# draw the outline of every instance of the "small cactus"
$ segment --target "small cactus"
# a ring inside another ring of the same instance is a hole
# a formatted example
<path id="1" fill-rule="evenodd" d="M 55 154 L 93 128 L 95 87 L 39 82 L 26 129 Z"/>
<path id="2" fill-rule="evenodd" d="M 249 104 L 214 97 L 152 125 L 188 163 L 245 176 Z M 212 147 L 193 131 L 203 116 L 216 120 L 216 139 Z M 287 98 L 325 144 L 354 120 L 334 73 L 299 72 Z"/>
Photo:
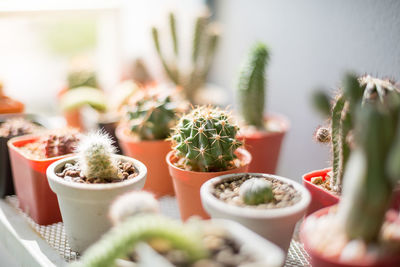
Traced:
<path id="1" fill-rule="evenodd" d="M 115 225 L 121 223 L 129 217 L 134 216 L 141 213 L 159 213 L 159 204 L 152 194 L 145 191 L 139 191 L 137 192 L 130 192 L 120 196 L 113 203 L 110 208 L 109 216 L 114 226 Z"/>
<path id="2" fill-rule="evenodd" d="M 247 180 L 241 185 L 239 190 L 239 194 L 245 204 L 250 205 L 257 205 L 271 202 L 274 198 L 274 194 L 272 188 L 272 184 L 271 182 L 261 178 L 252 178 Z"/>
<path id="3" fill-rule="evenodd" d="M 152 28 L 152 35 L 154 44 L 158 55 L 163 66 L 165 72 L 169 79 L 177 86 L 181 86 L 186 97 L 191 103 L 195 103 L 195 96 L 199 89 L 205 84 L 218 43 L 220 34 L 217 25 L 214 23 L 210 23 L 209 12 L 207 11 L 197 17 L 195 22 L 192 49 L 192 64 L 188 73 L 185 73 L 183 69 L 179 69 L 180 52 L 176 26 L 176 20 L 174 12 L 169 14 L 169 21 L 170 33 L 173 46 L 173 55 L 174 60 L 168 61 L 161 46 L 159 36 L 159 30 L 155 27 Z"/>
<path id="4" fill-rule="evenodd" d="M 69 154 L 74 152 L 80 139 L 80 135 L 76 130 L 69 129 L 65 131 L 58 131 L 52 132 L 47 135 L 41 139 L 45 153 L 46 158 L 50 158 L 59 156 Z"/>
<path id="5" fill-rule="evenodd" d="M 170 92 L 166 90 L 168 88 L 149 88 L 153 90 L 146 89 L 140 93 L 135 95 L 136 101 L 129 105 L 127 115 L 128 123 L 132 132 L 142 140 L 159 140 L 167 138 L 170 134 L 171 128 L 177 120 L 177 114 L 184 109 L 184 101 L 177 98 L 176 92 Z"/>
<path id="6" fill-rule="evenodd" d="M 95 72 L 90 70 L 83 69 L 81 70 L 75 70 L 68 73 L 67 82 L 68 80 L 68 89 L 72 89 L 80 87 L 87 87 L 96 88 L 98 87 L 97 78 Z"/>
<path id="7" fill-rule="evenodd" d="M 226 111 L 215 108 L 202 106 L 195 108 L 189 113 L 181 117 L 175 128 L 171 138 L 176 156 L 183 161 L 183 166 L 194 171 L 206 171 L 210 172 L 217 171 L 223 171 L 232 167 L 233 161 L 236 157 L 235 150 L 243 144 L 235 138 L 238 130 L 237 125 L 232 124 L 230 116 Z"/>
<path id="8" fill-rule="evenodd" d="M 316 140 L 321 143 L 329 143 L 331 140 L 331 136 L 330 129 L 326 127 L 319 127 L 316 132 L 315 135 Z"/>
<path id="9" fill-rule="evenodd" d="M 112 144 L 113 141 L 111 139 L 108 135 L 99 131 L 99 132 L 90 133 L 82 138 L 77 147 L 79 165 L 82 171 L 86 178 L 90 179 L 94 178 L 101 179 L 119 179 L 118 168 L 113 156 L 116 152 L 116 148 Z"/>
<path id="10" fill-rule="evenodd" d="M 247 125 L 255 126 L 259 129 L 265 129 L 264 123 L 265 97 L 265 69 L 269 61 L 269 51 L 265 44 L 261 43 L 256 43 L 250 52 L 248 60 L 245 64 L 240 75 L 239 86 L 239 93 L 240 107 L 243 119 L 244 119 Z"/>

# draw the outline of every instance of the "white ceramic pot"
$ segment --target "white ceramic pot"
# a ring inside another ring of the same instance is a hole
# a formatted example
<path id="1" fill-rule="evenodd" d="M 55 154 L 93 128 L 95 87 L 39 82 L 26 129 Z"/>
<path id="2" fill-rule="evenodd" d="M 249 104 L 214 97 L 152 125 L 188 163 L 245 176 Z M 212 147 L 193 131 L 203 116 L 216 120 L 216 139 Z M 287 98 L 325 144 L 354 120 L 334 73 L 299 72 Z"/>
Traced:
<path id="1" fill-rule="evenodd" d="M 107 216 L 110 204 L 118 196 L 126 192 L 134 190 L 139 190 L 143 188 L 147 174 L 147 169 L 145 165 L 139 161 L 125 156 L 117 155 L 113 155 L 123 162 L 132 162 L 139 173 L 137 177 L 122 182 L 102 184 L 88 184 L 69 182 L 59 177 L 55 174 L 60 172 L 66 163 L 73 163 L 77 161 L 77 156 L 70 157 L 56 161 L 47 168 L 47 176 L 50 187 L 57 196 L 64 225 L 69 244 L 72 250 L 81 253 L 88 247 L 100 238 L 106 232 L 111 228 L 111 223 Z"/>
<path id="2" fill-rule="evenodd" d="M 204 208 L 212 218 L 220 218 L 233 220 L 240 223 L 251 230 L 279 246 L 286 252 L 289 248 L 296 223 L 303 217 L 311 199 L 309 192 L 300 184 L 289 179 L 273 175 L 254 173 L 249 174 L 256 177 L 268 177 L 277 179 L 292 185 L 301 195 L 301 200 L 292 206 L 274 209 L 257 209 L 249 207 L 239 207 L 234 205 L 228 204 L 214 196 L 211 192 L 215 185 L 223 180 L 242 177 L 246 173 L 238 173 L 220 176 L 212 179 L 203 184 L 200 191 L 202 203 Z"/>

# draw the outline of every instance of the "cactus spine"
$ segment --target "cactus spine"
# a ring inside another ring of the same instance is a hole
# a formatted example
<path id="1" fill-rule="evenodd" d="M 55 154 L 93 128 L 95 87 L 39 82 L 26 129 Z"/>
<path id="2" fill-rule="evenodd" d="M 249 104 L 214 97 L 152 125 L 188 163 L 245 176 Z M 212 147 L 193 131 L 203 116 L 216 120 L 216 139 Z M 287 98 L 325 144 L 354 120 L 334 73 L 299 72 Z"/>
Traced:
<path id="1" fill-rule="evenodd" d="M 169 14 L 169 25 L 173 49 L 173 60 L 169 61 L 167 60 L 161 47 L 159 36 L 159 30 L 155 27 L 152 28 L 152 36 L 155 47 L 165 72 L 168 77 L 174 84 L 183 88 L 183 91 L 186 97 L 190 102 L 194 103 L 196 92 L 205 84 L 217 46 L 220 34 L 217 26 L 209 21 L 209 12 L 205 12 L 196 18 L 192 47 L 191 63 L 192 65 L 188 74 L 179 69 L 180 52 L 179 47 L 179 43 L 176 26 L 176 20 L 174 12 Z"/>
<path id="2" fill-rule="evenodd" d="M 244 119 L 247 125 L 251 125 L 261 129 L 265 128 L 264 124 L 265 94 L 265 70 L 269 60 L 269 52 L 265 44 L 257 42 L 250 52 L 248 60 L 244 66 L 240 75 L 239 86 L 239 96 L 241 112 Z"/>
<path id="3" fill-rule="evenodd" d="M 232 161 L 236 158 L 235 151 L 242 143 L 236 139 L 236 134 L 238 130 L 237 125 L 231 123 L 230 115 L 225 111 L 216 108 L 206 107 L 196 107 L 189 113 L 181 117 L 175 129 L 171 138 L 176 156 L 183 161 L 183 166 L 194 171 L 225 171 L 233 166 Z"/>
<path id="4" fill-rule="evenodd" d="M 270 202 L 274 199 L 274 194 L 272 188 L 272 184 L 271 182 L 261 178 L 252 178 L 247 180 L 240 186 L 239 193 L 244 203 L 248 205 L 257 205 Z"/>
<path id="5" fill-rule="evenodd" d="M 387 105 L 388 99 L 387 95 L 391 94 L 399 95 L 400 93 L 391 81 L 373 78 L 369 75 L 363 76 L 357 79 L 354 75 L 347 75 L 343 83 L 343 91 L 337 96 L 332 108 L 327 100 L 329 98 L 321 92 L 317 92 L 314 96 L 314 105 L 324 114 L 326 114 L 326 110 L 330 109 L 330 126 L 333 161 L 332 166 L 333 170 L 333 174 L 330 179 L 331 187 L 335 192 L 341 192 L 343 175 L 349 157 L 352 144 L 349 142 L 354 126 L 354 118 L 357 107 L 366 103 Z M 318 140 L 318 135 L 316 139 Z"/>
<path id="6" fill-rule="evenodd" d="M 78 157 L 78 161 L 83 174 L 89 179 L 93 178 L 102 179 L 119 179 L 118 168 L 113 156 L 115 153 L 115 148 L 112 144 L 113 141 L 111 139 L 107 134 L 100 132 L 94 132 L 96 133 L 91 133 L 86 136 L 84 136 L 77 146 Z"/>

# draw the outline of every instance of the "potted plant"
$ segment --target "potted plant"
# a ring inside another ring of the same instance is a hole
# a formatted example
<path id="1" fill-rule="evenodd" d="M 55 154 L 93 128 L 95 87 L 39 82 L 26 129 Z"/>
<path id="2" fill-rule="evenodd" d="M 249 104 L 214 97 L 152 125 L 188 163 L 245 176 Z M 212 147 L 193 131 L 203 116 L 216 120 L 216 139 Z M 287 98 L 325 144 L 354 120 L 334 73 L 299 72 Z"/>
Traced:
<path id="1" fill-rule="evenodd" d="M 307 217 L 301 228 L 300 236 L 306 250 L 311 257 L 312 266 L 400 266 L 400 220 L 399 211 L 389 210 L 391 198 L 393 197 L 393 190 L 400 178 L 400 170 L 399 166 L 400 152 L 400 96 L 394 92 L 387 92 L 388 104 L 366 102 L 363 107 L 357 106 L 355 116 L 355 127 L 353 131 L 353 146 L 344 173 L 344 181 L 342 194 L 338 206 L 328 207 L 320 210 Z M 352 95 L 359 93 L 352 91 Z"/>
<path id="2" fill-rule="evenodd" d="M 221 105 L 226 104 L 226 98 L 223 90 L 217 86 L 213 85 L 207 84 L 207 79 L 220 37 L 220 31 L 218 25 L 210 22 L 210 13 L 206 10 L 196 17 L 194 27 L 192 40 L 193 40 L 191 53 L 189 67 L 181 68 L 182 62 L 187 57 L 182 54 L 182 50 L 180 45 L 176 27 L 176 17 L 174 13 L 169 13 L 169 20 L 170 36 L 173 46 L 173 57 L 165 56 L 165 50 L 162 49 L 159 36 L 159 30 L 155 27 L 152 28 L 152 35 L 154 44 L 166 75 L 173 84 L 183 89 L 183 93 L 190 103 L 199 105 L 206 104 Z M 172 61 L 167 59 L 172 57 Z"/>
<path id="3" fill-rule="evenodd" d="M 21 113 L 23 112 L 25 107 L 24 104 L 5 95 L 3 91 L 3 85 L 1 81 L 0 82 L 0 114 L 15 113 Z"/>
<path id="4" fill-rule="evenodd" d="M 20 208 L 32 218 L 37 223 L 41 225 L 47 225 L 61 221 L 61 217 L 57 201 L 56 196 L 50 189 L 49 185 L 46 178 L 46 170 L 49 165 L 58 159 L 66 157 L 73 152 L 76 144 L 79 139 L 79 132 L 72 130 L 53 130 L 55 131 L 45 132 L 39 135 L 30 135 L 12 138 L 8 142 L 10 160 L 12 168 L 13 180 L 17 197 L 18 197 Z"/>
<path id="5" fill-rule="evenodd" d="M 394 94 L 400 94 L 400 89 L 396 87 L 392 81 L 374 78 L 368 75 L 357 78 L 349 75 L 344 79 L 343 88 L 335 98 L 333 105 L 331 106 L 329 98 L 322 92 L 317 92 L 314 96 L 314 102 L 316 107 L 324 114 L 329 116 L 330 127 L 320 127 L 315 134 L 315 138 L 318 142 L 328 144 L 332 147 L 332 168 L 328 168 L 307 173 L 303 177 L 303 184 L 311 192 L 312 198 L 312 202 L 307 213 L 309 214 L 321 208 L 336 204 L 339 200 L 342 191 L 343 177 L 344 172 L 349 156 L 351 149 L 351 145 L 353 138 L 354 118 L 357 105 L 369 103 L 386 105 L 390 100 L 388 96 Z M 353 86 L 358 93 L 356 100 L 353 96 L 345 93 L 350 91 Z M 396 189 L 396 198 L 393 200 L 398 202 L 400 196 L 400 190 Z"/>
<path id="6" fill-rule="evenodd" d="M 168 167 L 165 161 L 165 158 L 170 149 L 171 145 L 170 141 L 165 140 L 171 133 L 171 128 L 176 122 L 179 113 L 183 112 L 186 108 L 186 103 L 179 97 L 178 92 L 169 88 L 159 86 L 157 87 L 148 87 L 135 94 L 131 103 L 126 106 L 126 112 L 125 121 L 120 124 L 116 131 L 118 141 L 121 145 L 124 154 L 139 160 L 143 162 L 148 168 L 148 174 L 144 189 L 153 193 L 158 197 L 166 195 L 174 195 L 174 191 L 171 178 L 168 172 Z"/>
<path id="7" fill-rule="evenodd" d="M 119 195 L 128 191 L 142 188 L 145 182 L 147 171 L 145 165 L 137 160 L 127 157 L 114 154 L 115 150 L 110 139 L 107 135 L 98 132 L 89 134 L 83 137 L 76 148 L 78 155 L 59 160 L 50 165 L 47 170 L 47 176 L 51 190 L 56 193 L 62 216 L 69 244 L 72 250 L 80 253 L 93 243 L 99 239 L 101 235 L 109 229 L 111 225 L 107 218 L 107 213 L 110 203 Z"/>
<path id="8" fill-rule="evenodd" d="M 249 151 L 253 159 L 249 167 L 249 172 L 274 174 L 276 172 L 282 141 L 289 127 L 289 122 L 287 118 L 282 115 L 274 114 L 265 115 L 265 69 L 269 61 L 269 51 L 266 45 L 262 43 L 256 43 L 250 52 L 248 60 L 243 67 L 240 76 L 238 89 L 239 103 L 242 117 L 244 121 L 238 138 L 243 141 L 247 150 Z"/>
<path id="9" fill-rule="evenodd" d="M 273 175 L 256 173 L 238 173 L 219 176 L 210 180 L 203 184 L 200 191 L 202 203 L 204 208 L 212 218 L 220 218 L 233 220 L 242 224 L 249 229 L 279 246 L 286 252 L 289 248 L 296 223 L 302 218 L 310 202 L 311 198 L 307 190 L 297 183 L 289 179 Z"/>
<path id="10" fill-rule="evenodd" d="M 182 116 L 173 130 L 173 133 L 170 139 L 172 142 L 172 150 L 167 155 L 166 160 L 168 164 L 170 174 L 173 180 L 174 187 L 182 219 L 185 220 L 194 214 L 205 218 L 209 218 L 201 205 L 200 196 L 200 187 L 206 181 L 214 177 L 225 174 L 234 173 L 246 172 L 252 156 L 245 150 L 238 148 L 242 145 L 240 141 L 236 139 L 236 134 L 239 128 L 232 121 L 231 117 L 226 111 L 216 108 L 202 106 L 192 109 L 189 113 Z"/>
<path id="11" fill-rule="evenodd" d="M 40 119 L 36 116 L 24 114 L 11 114 L 13 115 L 7 114 L 9 115 L 0 115 L 0 198 L 3 198 L 7 195 L 14 195 L 15 193 L 8 150 L 7 145 L 8 140 L 13 137 L 29 134 L 32 134 L 42 129 L 40 122 L 39 124 Z"/>
<path id="12" fill-rule="evenodd" d="M 79 261 L 72 265 L 77 266 L 127 266 L 134 264 L 149 266 L 266 266 L 273 267 L 283 266 L 284 260 L 284 254 L 278 247 L 267 241 L 235 222 L 222 220 L 202 221 L 194 220 L 184 223 L 157 214 L 157 203 L 143 191 L 136 197 L 134 193 L 121 197 L 114 203 L 110 212 L 116 224 L 102 239 L 87 250 Z M 123 217 L 120 216 L 122 210 Z"/>

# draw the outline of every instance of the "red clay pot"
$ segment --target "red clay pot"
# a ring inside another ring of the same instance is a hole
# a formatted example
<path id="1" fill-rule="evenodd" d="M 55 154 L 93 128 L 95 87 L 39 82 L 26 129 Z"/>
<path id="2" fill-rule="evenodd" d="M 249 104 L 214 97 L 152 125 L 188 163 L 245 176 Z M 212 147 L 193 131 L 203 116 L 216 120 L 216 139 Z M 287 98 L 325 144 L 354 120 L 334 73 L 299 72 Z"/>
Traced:
<path id="1" fill-rule="evenodd" d="M 305 222 L 309 219 L 313 217 L 320 217 L 326 215 L 329 211 L 331 207 L 327 207 L 317 211 L 306 218 L 303 222 L 300 229 L 300 239 L 304 245 L 305 250 L 309 255 L 311 259 L 311 266 L 316 267 L 389 267 L 400 266 L 400 256 L 392 256 L 380 259 L 378 261 L 370 262 L 372 261 L 352 262 L 344 263 L 339 261 L 336 257 L 327 257 L 321 254 L 312 247 L 310 245 L 308 241 L 308 237 L 305 232 L 304 228 Z M 398 219 L 398 211 L 390 210 L 387 214 L 386 219 L 392 222 Z"/>
<path id="2" fill-rule="evenodd" d="M 124 126 L 119 126 L 116 130 L 116 135 L 122 150 L 123 154 L 136 159 L 144 163 L 148 170 L 147 178 L 143 190 L 150 191 L 158 198 L 167 195 L 174 196 L 174 190 L 171 177 L 168 171 L 168 167 L 165 158 L 171 148 L 171 145 L 169 141 L 162 140 L 148 141 L 137 141 L 135 138 L 128 134 L 129 129 Z"/>
<path id="3" fill-rule="evenodd" d="M 32 159 L 27 158 L 18 148 L 28 143 L 32 143 L 41 137 L 30 135 L 28 136 L 16 137 L 9 140 L 7 144 L 8 144 L 14 184 L 17 197 L 18 197 L 20 208 L 32 218 L 37 223 L 41 225 L 46 225 L 62 221 L 61 220 L 61 216 L 56 195 L 52 191 L 49 186 L 46 175 L 46 168 L 52 163 L 58 160 L 70 156 L 67 155 L 40 160 Z"/>
<path id="4" fill-rule="evenodd" d="M 285 116 L 279 115 L 269 115 L 265 117 L 265 120 L 271 120 L 275 121 L 280 125 L 281 131 L 277 132 L 264 132 L 260 131 L 249 134 L 239 135 L 238 139 L 244 142 L 245 148 L 249 151 L 252 156 L 252 160 L 249 167 L 249 172 L 260 173 L 275 174 L 276 172 L 279 157 L 282 143 L 284 137 L 289 128 L 290 122 Z"/>
<path id="5" fill-rule="evenodd" d="M 177 160 L 174 155 L 174 151 L 170 151 L 165 158 L 168 164 L 169 174 L 171 175 L 182 220 L 186 220 L 193 215 L 199 216 L 204 219 L 208 219 L 210 218 L 202 206 L 200 196 L 200 188 L 203 183 L 212 178 L 227 174 L 248 172 L 248 168 L 252 158 L 249 152 L 244 149 L 237 149 L 236 153 L 238 157 L 244 163 L 241 167 L 225 171 L 217 172 L 197 172 L 184 170 L 177 167 L 173 164 Z"/>

